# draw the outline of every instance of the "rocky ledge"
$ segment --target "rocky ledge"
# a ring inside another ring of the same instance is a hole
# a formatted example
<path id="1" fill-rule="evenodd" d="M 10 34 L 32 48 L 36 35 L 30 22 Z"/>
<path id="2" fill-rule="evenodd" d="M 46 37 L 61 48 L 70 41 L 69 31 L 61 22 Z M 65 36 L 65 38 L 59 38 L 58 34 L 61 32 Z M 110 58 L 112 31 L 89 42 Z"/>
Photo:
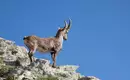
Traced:
<path id="1" fill-rule="evenodd" d="M 50 62 L 49 60 L 41 59 L 36 59 L 35 62 L 31 63 L 30 62 L 27 52 L 28 52 L 26 48 L 22 46 L 17 46 L 13 41 L 2 39 L 4 38 L 0 38 L 0 80 L 99 80 L 99 79 L 93 76 L 86 76 L 86 77 L 75 71 L 77 70 L 79 66 L 72 65 L 68 65 L 60 66 L 57 68 L 53 68 L 50 66 Z"/>

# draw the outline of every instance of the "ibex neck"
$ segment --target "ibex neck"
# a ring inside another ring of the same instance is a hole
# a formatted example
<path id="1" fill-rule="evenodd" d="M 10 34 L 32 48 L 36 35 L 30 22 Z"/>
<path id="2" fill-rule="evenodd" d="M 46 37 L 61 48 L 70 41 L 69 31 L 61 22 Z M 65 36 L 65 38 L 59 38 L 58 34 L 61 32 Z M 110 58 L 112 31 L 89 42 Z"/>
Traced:
<path id="1" fill-rule="evenodd" d="M 61 36 L 56 36 L 56 37 L 58 40 L 59 41 L 62 43 L 63 43 L 63 36 L 59 35 Z"/>

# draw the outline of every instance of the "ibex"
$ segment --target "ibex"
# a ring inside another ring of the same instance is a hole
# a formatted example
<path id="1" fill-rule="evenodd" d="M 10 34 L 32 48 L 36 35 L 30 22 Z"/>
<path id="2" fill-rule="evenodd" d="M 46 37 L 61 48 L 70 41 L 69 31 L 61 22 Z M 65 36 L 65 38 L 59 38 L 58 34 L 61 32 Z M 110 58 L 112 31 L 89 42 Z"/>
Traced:
<path id="1" fill-rule="evenodd" d="M 24 44 L 28 47 L 29 51 L 28 54 L 31 62 L 35 61 L 34 60 L 33 55 L 36 51 L 43 52 L 41 53 L 49 52 L 51 53 L 51 57 L 53 62 L 52 67 L 54 67 L 55 69 L 56 65 L 56 58 L 58 53 L 62 48 L 63 43 L 63 39 L 66 40 L 67 40 L 68 31 L 70 30 L 71 24 L 71 19 L 69 19 L 69 23 L 68 25 L 66 21 L 64 21 L 65 25 L 63 28 L 59 28 L 56 34 L 56 36 L 48 38 L 41 38 L 37 36 L 34 35 L 30 36 L 26 36 L 23 38 L 24 42 Z"/>

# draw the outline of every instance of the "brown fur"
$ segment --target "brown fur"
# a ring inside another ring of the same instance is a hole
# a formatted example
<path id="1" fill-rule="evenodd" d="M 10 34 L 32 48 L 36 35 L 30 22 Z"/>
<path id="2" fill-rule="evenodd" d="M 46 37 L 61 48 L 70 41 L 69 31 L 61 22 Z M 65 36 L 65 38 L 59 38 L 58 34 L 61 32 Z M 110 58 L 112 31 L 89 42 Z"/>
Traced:
<path id="1" fill-rule="evenodd" d="M 52 56 L 53 63 L 52 67 L 56 67 L 56 57 L 59 51 L 62 49 L 63 39 L 66 40 L 67 40 L 67 34 L 70 27 L 70 23 L 69 21 L 69 27 L 66 22 L 65 24 L 65 27 L 64 28 L 60 28 L 57 32 L 56 36 L 55 37 L 45 38 L 41 38 L 37 36 L 33 35 L 31 36 L 27 36 L 23 38 L 24 42 L 24 44 L 28 47 L 29 51 L 28 56 L 29 54 L 30 61 L 33 62 L 34 61 L 33 56 L 33 55 L 35 52 L 36 51 L 43 52 L 41 53 L 50 52 L 51 54 L 51 58 Z"/>

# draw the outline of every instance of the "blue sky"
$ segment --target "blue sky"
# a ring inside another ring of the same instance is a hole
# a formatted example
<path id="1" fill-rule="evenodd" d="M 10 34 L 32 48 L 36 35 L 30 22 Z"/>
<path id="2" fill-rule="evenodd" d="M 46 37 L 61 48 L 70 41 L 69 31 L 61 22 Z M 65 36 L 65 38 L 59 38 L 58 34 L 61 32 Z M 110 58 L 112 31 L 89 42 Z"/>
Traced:
<path id="1" fill-rule="evenodd" d="M 57 30 L 59 26 L 61 27 L 65 26 L 63 21 L 69 19 L 67 18 L 71 18 L 73 23 L 72 22 L 72 27 L 68 35 L 68 40 L 64 42 L 63 47 L 63 49 L 59 54 L 57 58 L 57 65 L 78 65 L 81 67 L 77 70 L 84 75 L 89 76 L 93 75 L 98 77 L 103 80 L 130 80 L 130 24 L 130 1 L 128 0 L 36 0 L 0 0 L 0 37 L 11 40 L 15 41 L 17 45 L 19 45 L 24 46 L 23 41 L 23 36 L 32 35 L 36 35 L 40 37 L 46 37 L 55 36 Z M 49 54 L 41 54 L 37 52 L 34 57 L 40 58 L 51 59 Z"/>

